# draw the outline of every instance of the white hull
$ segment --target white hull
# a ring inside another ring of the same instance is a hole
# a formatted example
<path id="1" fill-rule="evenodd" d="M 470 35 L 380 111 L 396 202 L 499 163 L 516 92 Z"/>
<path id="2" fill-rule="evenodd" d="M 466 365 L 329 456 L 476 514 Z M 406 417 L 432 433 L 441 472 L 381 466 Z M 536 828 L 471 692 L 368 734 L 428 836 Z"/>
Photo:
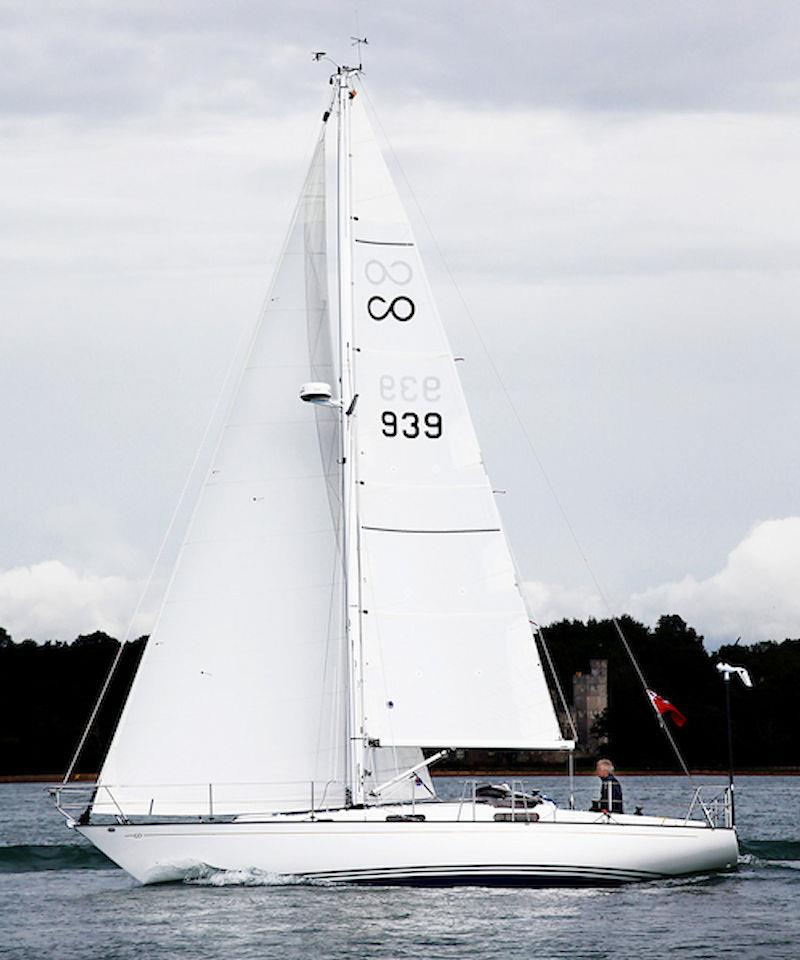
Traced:
<path id="1" fill-rule="evenodd" d="M 561 811 L 535 823 L 456 820 L 457 803 L 425 808 L 426 821 L 386 822 L 387 808 L 382 808 L 379 820 L 372 811 L 338 811 L 332 819 L 271 818 L 220 822 L 80 826 L 76 829 L 142 884 L 180 880 L 205 871 L 258 871 L 268 874 L 338 882 L 439 884 L 572 885 L 608 885 L 735 868 L 739 851 L 734 829 L 712 829 L 699 822 L 633 816 L 599 817 L 595 814 Z"/>

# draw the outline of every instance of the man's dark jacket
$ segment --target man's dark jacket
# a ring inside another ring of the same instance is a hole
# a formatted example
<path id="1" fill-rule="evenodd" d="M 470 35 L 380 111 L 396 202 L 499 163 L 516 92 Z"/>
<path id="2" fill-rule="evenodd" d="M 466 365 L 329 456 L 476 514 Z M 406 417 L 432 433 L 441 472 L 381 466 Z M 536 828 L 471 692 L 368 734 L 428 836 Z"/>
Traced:
<path id="1" fill-rule="evenodd" d="M 607 775 L 609 776 L 600 778 L 601 788 L 600 798 L 598 802 L 599 809 L 606 810 L 612 813 L 623 813 L 622 787 L 614 775 Z M 609 796 L 611 801 L 609 806 Z"/>

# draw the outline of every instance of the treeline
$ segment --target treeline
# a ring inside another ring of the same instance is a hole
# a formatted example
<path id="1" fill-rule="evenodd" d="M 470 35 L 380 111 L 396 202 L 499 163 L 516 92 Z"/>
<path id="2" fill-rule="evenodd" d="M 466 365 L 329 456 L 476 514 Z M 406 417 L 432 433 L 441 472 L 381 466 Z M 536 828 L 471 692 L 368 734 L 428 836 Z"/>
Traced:
<path id="1" fill-rule="evenodd" d="M 688 719 L 680 729 L 666 716 L 665 721 L 691 768 L 727 769 L 727 749 L 724 682 L 715 665 L 721 661 L 748 668 L 755 686 L 747 690 L 735 676 L 730 683 L 735 765 L 739 768 L 800 767 L 800 747 L 797 736 L 797 685 L 800 678 L 800 639 L 761 642 L 750 645 L 728 644 L 711 653 L 704 648 L 703 638 L 678 615 L 662 616 L 653 629 L 625 615 L 618 621 L 649 687 L 673 703 Z M 590 658 L 608 659 L 609 707 L 597 730 L 608 741 L 608 751 L 620 766 L 641 769 L 674 769 L 676 761 L 665 736 L 658 729 L 657 717 L 611 620 L 564 621 L 550 625 L 544 632 L 565 691 L 570 691 L 574 672 L 588 672 Z"/>
<path id="2" fill-rule="evenodd" d="M 119 647 L 118 641 L 101 632 L 80 636 L 71 643 L 52 641 L 42 644 L 30 640 L 14 643 L 5 629 L 0 628 L 0 775 L 62 774 L 67 768 Z M 113 679 L 81 755 L 78 771 L 97 772 L 101 764 L 145 646 L 146 636 L 125 644 Z"/>
<path id="3" fill-rule="evenodd" d="M 796 733 L 796 687 L 800 678 L 800 639 L 725 646 L 711 654 L 705 650 L 702 637 L 678 616 L 663 616 L 653 629 L 625 615 L 619 622 L 651 688 L 674 703 L 688 719 L 680 730 L 667 721 L 691 768 L 725 769 L 727 761 L 723 683 L 714 665 L 721 659 L 749 669 L 755 688 L 747 690 L 735 679 L 730 683 L 737 768 L 800 768 L 800 747 Z M 71 643 L 55 642 L 40 644 L 27 640 L 17 643 L 0 627 L 0 775 L 56 774 L 65 771 L 120 644 L 102 632 L 80 637 Z M 596 730 L 607 742 L 606 750 L 621 768 L 675 770 L 675 761 L 612 621 L 563 621 L 550 625 L 544 632 L 563 687 L 569 699 L 574 673 L 589 671 L 589 660 L 599 658 L 609 661 L 609 708 Z M 147 640 L 146 636 L 125 645 L 118 668 L 78 764 L 79 772 L 94 772 L 99 769 Z M 454 755 L 445 766 L 504 770 L 523 769 L 538 759 L 528 754 L 479 752 Z"/>

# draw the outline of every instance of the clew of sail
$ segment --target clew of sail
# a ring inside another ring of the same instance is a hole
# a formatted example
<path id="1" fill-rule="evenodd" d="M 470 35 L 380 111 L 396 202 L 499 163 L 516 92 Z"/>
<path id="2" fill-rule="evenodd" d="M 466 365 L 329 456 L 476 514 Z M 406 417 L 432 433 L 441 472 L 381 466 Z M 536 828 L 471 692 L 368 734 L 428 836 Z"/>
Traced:
<path id="1" fill-rule="evenodd" d="M 170 814 L 239 813 L 308 808 L 313 781 L 316 804 L 345 802 L 346 680 L 340 543 L 341 490 L 339 421 L 336 411 L 300 402 L 298 385 L 311 379 L 334 383 L 327 291 L 324 139 L 321 135 L 232 407 L 180 553 L 159 615 L 102 770 L 94 809 L 103 812 Z"/>
<path id="2" fill-rule="evenodd" d="M 376 141 L 360 96 L 351 105 L 354 359 L 356 392 L 356 488 L 358 492 L 364 733 L 382 745 L 562 749 L 573 745 L 562 737 L 516 578 L 513 563 L 441 319 L 438 314 L 407 217 Z"/>

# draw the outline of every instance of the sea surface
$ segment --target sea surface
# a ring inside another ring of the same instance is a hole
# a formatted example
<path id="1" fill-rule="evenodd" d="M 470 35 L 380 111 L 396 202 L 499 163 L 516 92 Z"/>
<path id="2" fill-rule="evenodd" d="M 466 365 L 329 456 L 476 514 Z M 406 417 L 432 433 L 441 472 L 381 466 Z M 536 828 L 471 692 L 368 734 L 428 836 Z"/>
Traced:
<path id="1" fill-rule="evenodd" d="M 523 889 L 368 887 L 325 886 L 245 873 L 213 875 L 200 882 L 141 887 L 63 825 L 42 784 L 0 784 L 0 957 L 16 960 L 121 960 L 280 958 L 286 960 L 357 958 L 516 960 L 644 958 L 800 958 L 800 779 L 788 777 L 741 777 L 737 783 L 737 816 L 742 849 L 737 872 L 603 889 Z M 679 777 L 622 777 L 627 808 L 642 805 L 646 813 L 684 814 L 692 791 Z M 566 805 L 566 779 L 540 776 L 527 782 Z M 576 805 L 587 808 L 596 786 L 593 778 L 577 778 Z M 438 780 L 438 792 L 449 797 L 461 791 L 458 781 Z"/>

